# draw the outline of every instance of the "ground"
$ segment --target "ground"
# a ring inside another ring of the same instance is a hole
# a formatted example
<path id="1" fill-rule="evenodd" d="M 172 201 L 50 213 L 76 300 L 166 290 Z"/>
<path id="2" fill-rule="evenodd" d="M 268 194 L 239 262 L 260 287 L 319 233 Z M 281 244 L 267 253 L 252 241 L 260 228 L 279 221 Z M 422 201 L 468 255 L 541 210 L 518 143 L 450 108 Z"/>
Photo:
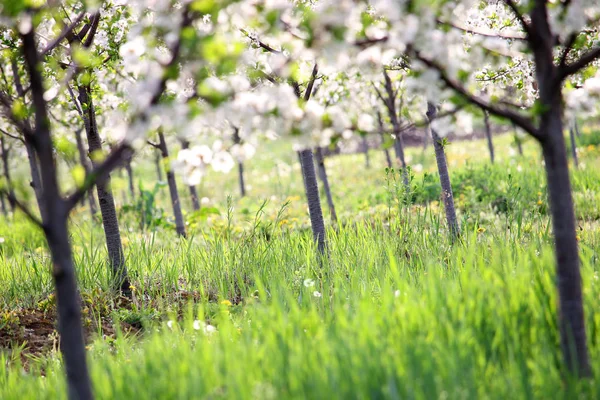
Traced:
<path id="1" fill-rule="evenodd" d="M 333 156 L 326 160 L 340 224 L 328 224 L 328 258 L 319 260 L 313 246 L 298 163 L 289 143 L 268 143 L 246 166 L 249 197 L 239 199 L 235 171 L 225 176 L 211 172 L 198 188 L 204 202 L 201 212 L 192 212 L 186 188 L 180 183 L 190 240 L 176 239 L 166 187 L 154 183 L 156 172 L 148 153 L 133 165 L 140 191 L 132 201 L 124 174 L 117 173 L 114 182 L 127 261 L 134 292 L 133 300 L 111 294 L 102 230 L 82 206 L 71 219 L 71 234 L 80 285 L 94 387 L 98 398 L 556 398 L 598 398 L 600 382 L 593 378 L 578 383 L 563 379 L 556 322 L 556 297 L 551 229 L 549 224 L 543 168 L 537 144 L 527 140 L 524 157 L 517 154 L 511 133 L 495 137 L 497 164 L 490 164 L 485 141 L 452 141 L 447 147 L 450 172 L 463 235 L 454 245 L 448 237 L 432 148 L 410 147 L 407 152 L 413 175 L 410 198 L 405 197 L 397 171 L 386 170 L 382 150 L 372 149 L 369 170 L 362 154 Z M 42 234 L 20 215 L 13 221 L 0 223 L 0 309 L 0 361 L 9 368 L 0 377 L 0 398 L 65 398 L 65 386 L 59 358 L 49 261 Z M 600 319 L 592 312 L 600 306 L 600 287 L 596 263 L 600 240 L 598 228 L 600 191 L 600 133 L 586 124 L 578 141 L 580 167 L 571 172 L 581 251 L 587 326 L 592 363 L 598 369 Z M 323 200 L 325 218 L 330 216 Z"/>

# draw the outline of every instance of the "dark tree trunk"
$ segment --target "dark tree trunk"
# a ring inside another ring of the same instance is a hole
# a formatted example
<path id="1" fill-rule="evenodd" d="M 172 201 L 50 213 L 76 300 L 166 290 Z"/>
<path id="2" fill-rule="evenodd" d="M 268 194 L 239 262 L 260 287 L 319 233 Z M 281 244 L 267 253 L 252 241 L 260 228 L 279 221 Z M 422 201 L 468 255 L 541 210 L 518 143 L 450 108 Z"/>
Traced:
<path id="1" fill-rule="evenodd" d="M 369 144 L 366 135 L 362 137 L 363 151 L 365 158 L 365 167 L 366 169 L 370 169 L 370 163 L 369 148 Z"/>
<path id="2" fill-rule="evenodd" d="M 132 202 L 136 201 L 135 200 L 135 187 L 133 169 L 131 164 L 132 160 L 128 159 L 125 165 L 125 168 L 127 173 L 129 190 Z"/>
<path id="3" fill-rule="evenodd" d="M 400 165 L 402 169 L 402 176 L 404 185 L 407 192 L 408 193 L 410 189 L 410 184 L 407 165 L 405 158 L 402 135 L 399 130 L 396 126 L 394 129 L 396 137 L 394 141 L 394 145 L 396 156 L 399 161 Z"/>
<path id="4" fill-rule="evenodd" d="M 324 157 L 321 148 L 317 147 L 314 151 L 314 155 L 316 160 L 317 166 L 318 175 L 321 180 L 323 184 L 323 188 L 325 193 L 328 206 L 330 211 L 331 219 L 333 224 L 337 223 L 337 216 L 333 200 L 326 170 Z"/>
<path id="5" fill-rule="evenodd" d="M 386 106 L 392 124 L 394 135 L 394 148 L 396 156 L 402 170 L 402 175 L 406 193 L 410 193 L 410 184 L 407 166 L 405 158 L 401 127 L 397 112 L 396 103 L 396 99 L 398 95 L 398 91 L 393 89 L 391 80 L 385 68 L 383 72 L 385 83 L 385 87 L 387 95 L 387 99 L 380 95 Z"/>
<path id="6" fill-rule="evenodd" d="M 486 111 L 484 111 L 484 115 L 485 133 L 486 136 L 491 163 L 494 164 L 495 160 L 494 146 L 493 144 L 492 135 L 489 118 L 489 113 Z"/>
<path id="7" fill-rule="evenodd" d="M 37 203 L 42 217 L 45 215 L 45 211 L 43 198 L 43 192 L 42 183 L 40 175 L 40 171 L 37 157 L 34 149 L 32 144 L 28 141 L 26 141 L 25 146 L 28 158 L 32 179 L 29 185 L 33 188 Z"/>
<path id="8" fill-rule="evenodd" d="M 569 130 L 570 142 L 571 146 L 571 150 L 573 161 L 575 168 L 579 168 L 578 167 L 577 144 L 576 143 L 574 124 L 573 125 Z"/>
<path id="9" fill-rule="evenodd" d="M 542 147 L 545 164 L 550 205 L 555 243 L 555 255 L 557 262 L 557 275 L 559 298 L 559 322 L 561 337 L 561 344 L 565 362 L 570 371 L 581 376 L 587 376 L 591 374 L 591 368 L 589 363 L 583 305 L 578 246 L 576 235 L 576 225 L 568 165 L 567 155 L 563 132 L 560 103 L 554 105 L 541 121 L 540 130 L 543 134 Z"/>
<path id="10" fill-rule="evenodd" d="M 81 132 L 78 128 L 75 132 L 76 141 L 80 162 L 86 173 L 87 176 L 91 169 L 86 153 L 81 135 Z M 91 189 L 87 194 L 88 198 L 89 207 L 91 215 L 93 222 L 97 211 L 96 204 L 93 192 Z"/>
<path id="11" fill-rule="evenodd" d="M 577 137 L 581 136 L 581 135 L 578 124 L 577 119 L 574 119 L 573 126 L 574 124 L 575 133 Z"/>
<path id="12" fill-rule="evenodd" d="M 155 166 L 157 174 L 157 178 L 159 182 L 164 182 L 163 175 L 161 163 L 161 155 L 157 153 L 155 156 Z"/>
<path id="13" fill-rule="evenodd" d="M 1 155 L 3 166 L 3 172 L 6 182 L 8 188 L 9 194 L 13 199 L 15 196 L 10 172 L 9 159 L 9 153 L 8 146 L 6 145 L 4 136 L 0 134 L 0 145 Z M 1 196 L 2 200 L 2 208 L 5 215 L 7 215 L 8 211 L 4 202 L 4 196 Z M 11 202 L 11 210 L 14 214 L 14 206 Z"/>
<path id="14" fill-rule="evenodd" d="M 65 202 L 60 195 L 55 161 L 53 155 L 53 146 L 50 130 L 50 123 L 46 108 L 46 103 L 43 98 L 44 88 L 39 66 L 39 57 L 36 47 L 34 30 L 30 31 L 22 35 L 25 62 L 30 78 L 30 87 L 35 118 L 35 135 L 25 136 L 27 147 L 36 153 L 42 166 L 40 178 L 43 184 L 37 188 L 42 192 L 41 201 L 43 206 L 42 221 L 53 264 L 52 272 L 56 290 L 58 321 L 58 329 L 60 336 L 60 346 L 66 369 L 69 399 L 87 400 L 93 398 L 92 389 L 86 361 L 85 346 L 81 319 L 80 300 L 77 290 L 75 272 L 70 245 L 67 225 L 68 217 L 68 209 Z"/>
<path id="15" fill-rule="evenodd" d="M 189 190 L 193 208 L 195 212 L 196 211 L 200 210 L 200 203 L 197 192 L 196 187 L 193 185 L 188 185 Z M 182 149 L 188 149 L 189 147 L 189 142 L 186 140 L 182 140 L 181 145 L 182 145 Z"/>
<path id="16" fill-rule="evenodd" d="M 114 282 L 114 286 L 127 296 L 131 295 L 130 283 L 127 272 L 115 204 L 111 186 L 111 179 L 109 174 L 105 179 L 96 185 L 108 253 L 110 266 L 112 271 Z M 100 138 L 96 121 L 95 108 L 92 97 L 90 85 L 78 87 L 79 95 L 79 101 L 83 112 L 83 116 L 89 150 L 89 154 L 93 165 L 98 166 L 92 155 L 97 154 L 102 152 L 102 143 Z"/>
<path id="17" fill-rule="evenodd" d="M 237 162 L 238 166 L 238 178 L 241 197 L 245 197 L 246 193 L 246 187 L 244 177 L 244 167 L 243 162 L 239 161 Z M 239 133 L 239 128 L 234 126 L 233 142 L 238 145 L 240 145 L 242 141 L 240 136 Z"/>
<path id="18" fill-rule="evenodd" d="M 431 132 L 439 175 L 442 192 L 442 197 L 444 204 L 447 222 L 449 229 L 451 240 L 453 241 L 460 235 L 460 231 L 456 215 L 452 189 L 446 159 L 444 146 L 441 139 L 437 134 L 430 124 L 429 128 Z M 436 106 L 429 102 L 428 103 L 427 117 L 430 122 L 434 119 L 437 113 Z"/>
<path id="19" fill-rule="evenodd" d="M 519 138 L 517 128 L 515 124 L 513 122 L 514 139 L 516 146 L 517 144 L 517 149 L 520 156 L 522 156 L 523 155 L 522 142 L 521 138 Z"/>
<path id="20" fill-rule="evenodd" d="M 378 110 L 377 112 L 377 116 L 379 128 L 379 132 L 382 140 L 382 146 L 385 146 L 385 132 L 382 118 L 381 114 Z M 392 167 L 392 162 L 389 150 L 385 147 L 384 148 L 384 152 L 386 159 L 387 166 L 390 170 Z"/>
<path id="21" fill-rule="evenodd" d="M 172 205 L 176 226 L 176 231 L 178 235 L 185 238 L 186 234 L 185 225 L 182 213 L 176 181 L 174 173 L 168 164 L 168 159 L 169 155 L 167 145 L 163 133 L 159 131 L 159 149 L 164 162 Z"/>
<path id="22" fill-rule="evenodd" d="M 8 215 L 8 210 L 6 205 L 4 196 L 0 196 L 0 204 L 2 211 L 2 213 L 5 218 L 7 218 L 9 214 Z"/>
<path id="23" fill-rule="evenodd" d="M 240 191 L 241 197 L 245 197 L 246 193 L 245 183 L 244 176 L 244 166 L 242 162 L 237 162 L 238 166 L 238 176 Z"/>
<path id="24" fill-rule="evenodd" d="M 298 153 L 300 158 L 301 166 L 305 187 L 305 191 L 307 198 L 309 213 L 314 240 L 316 242 L 319 253 L 324 255 L 326 248 L 326 237 L 325 226 L 321 206 L 318 185 L 314 167 L 313 154 L 311 150 L 307 149 L 308 150 L 303 150 Z"/>

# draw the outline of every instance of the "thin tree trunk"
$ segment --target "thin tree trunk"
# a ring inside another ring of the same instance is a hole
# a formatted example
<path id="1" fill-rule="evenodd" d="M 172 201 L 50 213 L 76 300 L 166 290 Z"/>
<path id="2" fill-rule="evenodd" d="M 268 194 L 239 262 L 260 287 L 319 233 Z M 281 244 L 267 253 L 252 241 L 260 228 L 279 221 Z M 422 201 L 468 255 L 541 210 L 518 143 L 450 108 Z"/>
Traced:
<path id="1" fill-rule="evenodd" d="M 163 133 L 159 130 L 159 149 L 164 162 L 172 205 L 176 226 L 176 231 L 178 235 L 185 238 L 186 234 L 185 226 L 181 208 L 175 175 L 174 173 L 168 164 L 168 159 L 169 155 L 167 145 Z"/>
<path id="2" fill-rule="evenodd" d="M 310 149 L 306 149 L 298 152 L 301 163 L 302 173 L 304 179 L 305 189 L 305 193 L 306 193 L 314 241 L 316 242 L 319 253 L 324 255 L 326 248 L 326 237 L 325 226 L 321 206 L 318 185 L 314 167 L 313 154 Z"/>
<path id="3" fill-rule="evenodd" d="M 575 117 L 573 124 L 574 125 L 575 133 L 577 137 L 581 136 L 581 133 L 579 129 L 578 123 L 576 118 Z"/>
<path id="4" fill-rule="evenodd" d="M 244 167 L 243 163 L 238 161 L 237 163 L 238 165 L 238 176 L 240 191 L 241 197 L 245 197 L 246 193 L 245 183 L 244 178 Z"/>
<path id="5" fill-rule="evenodd" d="M 449 229 L 451 240 L 453 241 L 461 234 L 456 215 L 452 189 L 448 170 L 444 147 L 440 138 L 429 123 L 429 129 L 431 132 L 439 175 L 442 192 L 442 196 L 444 204 L 447 222 Z M 428 101 L 427 119 L 428 118 L 430 122 L 434 119 L 437 113 L 435 105 Z"/>
<path id="6" fill-rule="evenodd" d="M 50 130 L 50 125 L 45 102 L 43 98 L 44 88 L 39 66 L 39 56 L 36 49 L 35 34 L 33 29 L 22 35 L 25 62 L 30 78 L 30 87 L 35 118 L 35 135 L 25 136 L 26 146 L 37 154 L 41 167 L 40 180 L 44 183 L 37 188 L 43 191 L 41 207 L 45 234 L 51 254 L 53 265 L 52 273 L 56 290 L 58 321 L 58 329 L 60 336 L 60 346 L 66 369 L 69 398 L 81 400 L 93 399 L 92 389 L 86 361 L 85 346 L 81 319 L 80 300 L 77 290 L 75 273 L 67 225 L 68 219 L 68 209 L 66 203 L 60 196 L 56 166 L 53 153 L 53 146 Z"/>
<path id="7" fill-rule="evenodd" d="M 363 151 L 365 158 L 365 167 L 366 169 L 370 169 L 370 163 L 369 148 L 369 144 L 366 135 L 362 137 Z"/>
<path id="8" fill-rule="evenodd" d="M 522 156 L 523 155 L 522 142 L 521 138 L 519 138 L 517 128 L 513 121 L 512 125 L 513 125 L 514 136 L 514 140 L 517 146 L 517 149 L 520 156 Z"/>
<path id="9" fill-rule="evenodd" d="M 159 182 L 163 182 L 163 175 L 161 163 L 161 155 L 157 153 L 155 156 L 155 166 L 157 174 L 157 178 Z"/>
<path id="10" fill-rule="evenodd" d="M 5 201 L 4 196 L 0 196 L 0 204 L 2 211 L 3 216 L 6 218 L 8 217 L 8 210 Z"/>
<path id="11" fill-rule="evenodd" d="M 377 112 L 377 116 L 379 128 L 379 132 L 382 140 L 382 146 L 385 146 L 385 135 L 383 122 L 381 114 L 378 110 Z M 390 170 L 392 167 L 392 162 L 389 150 L 388 149 L 384 147 L 384 151 L 386 159 L 387 166 Z"/>
<path id="12" fill-rule="evenodd" d="M 337 216 L 327 175 L 326 170 L 324 157 L 322 151 L 321 147 L 315 147 L 314 154 L 316 159 L 318 170 L 318 175 L 322 182 L 331 216 L 331 219 L 333 224 L 337 223 Z"/>
<path id="13" fill-rule="evenodd" d="M 96 185 L 106 242 L 109 259 L 109 263 L 112 271 L 114 282 L 114 286 L 127 296 L 131 296 L 130 284 L 126 267 L 119 226 L 114 199 L 111 186 L 110 174 L 105 179 Z M 78 86 L 80 104 L 83 111 L 83 117 L 91 161 L 93 166 L 98 166 L 92 154 L 98 154 L 102 152 L 102 143 L 99 134 L 96 119 L 95 108 L 91 94 L 91 89 L 88 84 L 87 86 Z"/>
<path id="14" fill-rule="evenodd" d="M 81 135 L 81 132 L 78 128 L 75 132 L 75 136 L 80 162 L 86 173 L 87 176 L 91 169 L 88 160 Z M 96 204 L 93 191 L 91 190 L 87 192 L 89 207 L 91 215 L 93 222 L 97 211 Z"/>
<path id="15" fill-rule="evenodd" d="M 3 172 L 9 192 L 10 196 L 14 198 L 15 197 L 13 184 L 10 172 L 9 159 L 9 151 L 6 145 L 4 136 L 0 134 L 0 145 L 1 155 L 3 166 Z M 4 196 L 1 196 L 2 200 L 2 208 L 5 215 L 7 215 L 8 211 L 4 202 Z M 11 210 L 14 214 L 14 206 L 11 202 Z"/>
<path id="16" fill-rule="evenodd" d="M 555 243 L 555 255 L 557 262 L 557 275 L 559 298 L 559 323 L 561 335 L 561 344 L 565 362 L 570 371 L 582 376 L 589 376 L 591 372 L 588 355 L 587 342 L 584 316 L 578 246 L 576 235 L 576 225 L 566 149 L 564 139 L 560 104 L 556 104 L 541 121 L 540 132 L 545 132 L 542 145 L 546 174 Z"/>
<path id="17" fill-rule="evenodd" d="M 396 156 L 399 161 L 402 168 L 402 176 L 404 185 L 407 192 L 407 194 L 410 190 L 410 184 L 407 165 L 405 158 L 402 135 L 399 130 L 399 126 L 394 128 L 396 138 L 394 141 L 394 145 Z"/>
<path id="18" fill-rule="evenodd" d="M 133 203 L 135 200 L 135 187 L 133 169 L 131 164 L 132 160 L 130 158 L 125 164 L 125 168 L 127 173 L 128 179 L 128 184 L 130 195 Z"/>
<path id="19" fill-rule="evenodd" d="M 484 115 L 485 133 L 486 136 L 491 163 L 494 164 L 495 160 L 494 146 L 493 143 L 491 129 L 489 119 L 489 113 L 486 111 L 484 111 Z"/>
<path id="20" fill-rule="evenodd" d="M 570 142 L 573 161 L 575 168 L 578 168 L 578 162 L 577 149 L 574 129 L 573 125 L 569 130 Z"/>
<path id="21" fill-rule="evenodd" d="M 246 193 L 246 187 L 244 177 L 244 166 L 242 162 L 241 161 L 237 161 L 238 167 L 238 178 L 241 197 L 245 197 Z M 234 126 L 233 142 L 238 145 L 242 144 L 241 143 L 241 138 L 239 134 L 239 128 Z"/>
<path id="22" fill-rule="evenodd" d="M 40 175 L 40 171 L 38 162 L 36 154 L 32 144 L 26 140 L 25 146 L 28 158 L 31 174 L 32 179 L 29 185 L 33 188 L 37 203 L 40 211 L 40 215 L 45 215 L 44 203 L 42 198 L 43 196 L 43 192 L 42 183 Z"/>
<path id="23" fill-rule="evenodd" d="M 188 187 L 194 211 L 196 211 L 200 210 L 200 203 L 197 192 L 196 187 L 193 185 L 188 185 Z M 188 149 L 189 147 L 189 142 L 186 140 L 182 140 L 181 145 L 182 145 L 182 149 Z"/>

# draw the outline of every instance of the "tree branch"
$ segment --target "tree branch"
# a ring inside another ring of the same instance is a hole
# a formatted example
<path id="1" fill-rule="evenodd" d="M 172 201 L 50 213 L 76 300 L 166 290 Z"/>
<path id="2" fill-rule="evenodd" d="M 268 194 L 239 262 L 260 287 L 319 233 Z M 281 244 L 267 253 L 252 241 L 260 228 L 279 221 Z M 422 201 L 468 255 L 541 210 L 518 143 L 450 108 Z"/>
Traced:
<path id="1" fill-rule="evenodd" d="M 103 162 L 99 164 L 88 173 L 84 182 L 74 193 L 67 197 L 66 204 L 68 212 L 72 210 L 83 198 L 90 189 L 95 185 L 102 182 L 109 177 L 109 175 L 112 171 L 128 161 L 134 152 L 133 148 L 127 143 L 122 143 L 114 148 Z"/>
<path id="2" fill-rule="evenodd" d="M 149 140 L 146 140 L 147 144 L 155 148 L 156 149 L 160 149 L 160 145 Z"/>
<path id="3" fill-rule="evenodd" d="M 304 100 L 307 101 L 309 100 L 312 94 L 313 89 L 314 85 L 318 72 L 318 64 L 315 63 L 315 64 L 312 71 L 311 77 L 306 90 L 304 94 Z"/>
<path id="4" fill-rule="evenodd" d="M 558 76 L 561 82 L 567 77 L 576 73 L 586 67 L 591 63 L 600 58 L 600 45 L 593 48 L 585 53 L 576 61 L 570 64 L 559 67 Z"/>
<path id="5" fill-rule="evenodd" d="M 523 14 L 522 14 L 514 0 L 503 0 L 506 5 L 510 8 L 526 33 L 526 40 L 530 42 L 532 35 L 532 31 L 530 26 L 525 20 Z"/>
<path id="6" fill-rule="evenodd" d="M 24 139 L 21 137 L 11 134 L 5 130 L 0 128 L 0 133 L 1 133 L 6 136 L 13 139 L 21 142 L 24 143 Z"/>
<path id="7" fill-rule="evenodd" d="M 510 40 L 514 40 L 525 41 L 526 37 L 522 36 L 510 35 L 503 35 L 498 33 L 490 32 L 484 32 L 457 25 L 451 22 L 443 21 L 437 18 L 436 22 L 441 25 L 447 26 L 460 31 L 471 34 L 484 37 L 505 39 Z"/>
<path id="8" fill-rule="evenodd" d="M 64 27 L 58 36 L 41 51 L 41 55 L 44 56 L 51 52 L 55 48 L 59 45 L 61 41 L 71 34 L 74 29 L 78 26 L 83 19 L 86 13 L 85 11 L 82 11 L 72 23 Z"/>
<path id="9" fill-rule="evenodd" d="M 0 192 L 0 196 L 5 196 L 13 208 L 15 207 L 22 211 L 28 218 L 32 222 L 39 227 L 43 229 L 44 225 L 42 221 L 36 216 L 33 213 L 26 205 L 22 203 L 8 190 L 2 189 Z"/>
<path id="10" fill-rule="evenodd" d="M 416 57 L 428 67 L 438 71 L 442 80 L 447 87 L 453 90 L 466 100 L 471 103 L 485 110 L 494 115 L 508 119 L 513 122 L 538 140 L 542 140 L 542 136 L 538 130 L 530 119 L 509 109 L 497 107 L 470 93 L 459 83 L 450 78 L 445 70 L 435 62 L 423 57 L 417 52 L 415 52 Z"/>

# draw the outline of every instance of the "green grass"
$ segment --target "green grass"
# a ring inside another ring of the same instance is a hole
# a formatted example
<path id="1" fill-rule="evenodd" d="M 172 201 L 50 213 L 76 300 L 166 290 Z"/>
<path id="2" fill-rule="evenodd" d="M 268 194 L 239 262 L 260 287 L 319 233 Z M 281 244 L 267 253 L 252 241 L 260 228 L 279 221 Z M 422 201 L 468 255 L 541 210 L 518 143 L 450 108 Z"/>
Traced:
<path id="1" fill-rule="evenodd" d="M 92 225 L 84 209 L 73 217 L 71 233 L 88 326 L 100 319 L 140 323 L 145 329 L 136 335 L 98 336 L 90 345 L 90 366 L 98 399 L 131 398 L 249 398 L 406 398 L 413 399 L 600 398 L 600 381 L 594 378 L 577 382 L 563 375 L 556 319 L 556 295 L 551 230 L 549 226 L 543 169 L 535 144 L 528 142 L 524 158 L 511 155 L 509 135 L 496 138 L 499 163 L 490 167 L 484 142 L 454 143 L 448 148 L 451 173 L 464 239 L 452 246 L 447 237 L 432 150 L 408 149 L 411 165 L 422 164 L 423 172 L 414 172 L 412 204 L 408 205 L 399 191 L 397 174 L 384 171 L 383 154 L 372 150 L 374 168 L 365 170 L 361 155 L 327 158 L 337 209 L 344 223 L 328 229 L 330 261 L 320 262 L 315 255 L 294 154 L 274 143 L 272 152 L 247 163 L 251 198 L 235 198 L 236 176 L 209 176 L 200 189 L 220 215 L 187 215 L 191 240 L 176 240 L 165 190 L 157 194 L 156 206 L 165 210 L 156 229 L 139 230 L 139 213 L 123 210 L 124 200 L 119 197 L 129 271 L 136 289 L 133 303 L 122 309 L 110 296 L 101 229 Z M 0 227 L 0 303 L 5 312 L 0 322 L 19 329 L 8 313 L 40 308 L 52 314 L 50 266 L 42 235 L 20 217 Z M 600 319 L 594 312 L 600 305 L 597 263 L 600 235 L 597 225 L 600 190 L 599 158 L 595 148 L 581 147 L 582 168 L 572 173 L 580 240 L 588 341 L 594 371 L 600 371 Z M 43 399 L 66 398 L 64 376 L 57 351 L 33 356 L 14 348 L 1 354 L 0 399 Z M 141 161 L 135 170 L 142 181 L 151 183 L 153 167 Z M 274 169 L 274 157 L 292 165 L 292 174 L 283 176 Z M 201 325 L 194 320 L 216 326 L 216 332 L 205 335 Z M 118 177 L 114 187 L 119 194 L 125 182 Z"/>

